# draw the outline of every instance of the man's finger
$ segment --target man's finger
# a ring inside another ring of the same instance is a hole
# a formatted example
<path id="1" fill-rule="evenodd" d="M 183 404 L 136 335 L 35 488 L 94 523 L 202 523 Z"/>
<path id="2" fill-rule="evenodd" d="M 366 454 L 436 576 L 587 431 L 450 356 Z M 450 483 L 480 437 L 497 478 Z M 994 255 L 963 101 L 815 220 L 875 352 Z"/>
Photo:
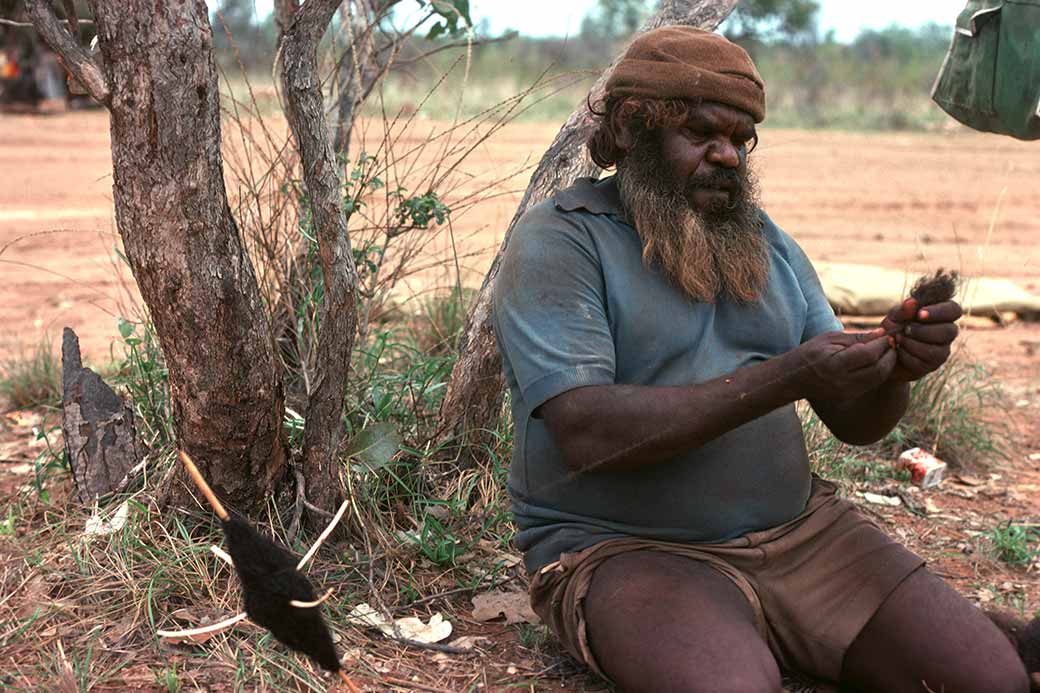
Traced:
<path id="1" fill-rule="evenodd" d="M 917 319 L 922 322 L 936 323 L 957 321 L 962 315 L 963 311 L 960 305 L 954 301 L 948 301 L 942 303 L 926 306 L 917 311 Z"/>
<path id="2" fill-rule="evenodd" d="M 929 365 L 906 349 L 900 349 L 897 351 L 899 364 L 913 375 L 915 379 L 919 378 L 933 370 Z"/>
<path id="3" fill-rule="evenodd" d="M 835 357 L 840 359 L 840 363 L 846 370 L 851 371 L 876 363 L 886 351 L 891 349 L 888 341 L 883 332 L 879 335 L 874 336 L 868 341 L 858 343 L 838 353 Z"/>
<path id="4" fill-rule="evenodd" d="M 888 350 L 878 362 L 876 367 L 881 375 L 881 382 L 887 381 L 891 376 L 898 364 L 898 353 L 894 350 Z"/>
<path id="5" fill-rule="evenodd" d="M 843 333 L 846 337 L 850 338 L 849 345 L 863 344 L 873 342 L 887 335 L 885 328 L 880 327 L 867 332 L 847 332 Z"/>
<path id="6" fill-rule="evenodd" d="M 917 299 L 912 298 L 907 298 L 900 304 L 892 308 L 885 317 L 882 322 L 882 327 L 888 332 L 894 331 L 899 325 L 913 320 L 918 307 Z"/>
<path id="7" fill-rule="evenodd" d="M 898 363 L 898 354 L 893 350 L 889 349 L 874 362 L 854 370 L 850 374 L 850 379 L 860 387 L 867 389 L 873 389 L 888 380 Z"/>
<path id="8" fill-rule="evenodd" d="M 904 339 L 940 345 L 953 343 L 959 333 L 959 327 L 954 322 L 944 322 L 946 323 L 930 324 L 912 323 L 903 327 L 901 334 Z"/>
<path id="9" fill-rule="evenodd" d="M 914 339 L 905 339 L 900 344 L 900 350 L 906 351 L 923 362 L 930 365 L 931 368 L 936 368 L 943 363 L 949 358 L 950 350 L 949 344 L 932 344 Z"/>

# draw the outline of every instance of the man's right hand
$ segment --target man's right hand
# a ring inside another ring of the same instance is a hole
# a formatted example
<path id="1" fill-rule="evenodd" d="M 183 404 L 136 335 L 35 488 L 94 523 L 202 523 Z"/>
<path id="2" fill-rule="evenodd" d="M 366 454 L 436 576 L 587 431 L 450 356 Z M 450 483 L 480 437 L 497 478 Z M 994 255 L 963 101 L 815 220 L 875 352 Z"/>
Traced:
<path id="1" fill-rule="evenodd" d="M 897 352 L 891 348 L 883 328 L 869 332 L 860 333 L 832 332 L 820 335 L 802 344 L 788 354 L 792 362 L 792 381 L 800 398 L 833 402 L 852 400 L 878 387 L 888 380 L 897 364 Z"/>

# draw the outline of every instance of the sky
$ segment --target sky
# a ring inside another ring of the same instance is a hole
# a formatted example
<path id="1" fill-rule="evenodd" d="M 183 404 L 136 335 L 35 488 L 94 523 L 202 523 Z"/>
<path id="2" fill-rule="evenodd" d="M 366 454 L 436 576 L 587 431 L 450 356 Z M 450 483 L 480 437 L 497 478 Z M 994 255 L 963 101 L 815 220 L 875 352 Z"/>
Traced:
<path id="1" fill-rule="evenodd" d="M 915 27 L 932 22 L 950 26 L 964 6 L 964 0 L 821 0 L 819 18 L 822 35 L 833 28 L 837 41 L 850 42 L 865 28 L 884 28 L 894 24 Z M 516 29 L 523 34 L 539 36 L 576 34 L 586 13 L 597 4 L 597 0 L 525 0 L 518 2 L 511 0 L 471 0 L 471 15 L 475 23 L 487 17 L 492 33 L 499 33 L 508 29 Z"/>

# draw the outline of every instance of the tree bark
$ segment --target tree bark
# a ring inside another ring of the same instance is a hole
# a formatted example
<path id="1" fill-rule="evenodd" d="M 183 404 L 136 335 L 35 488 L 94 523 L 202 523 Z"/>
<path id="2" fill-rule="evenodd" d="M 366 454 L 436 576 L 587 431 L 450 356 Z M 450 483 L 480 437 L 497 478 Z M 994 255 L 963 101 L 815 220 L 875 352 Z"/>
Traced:
<path id="1" fill-rule="evenodd" d="M 260 508 L 284 470 L 282 380 L 254 272 L 228 204 L 222 173 L 219 99 L 207 5 L 201 0 L 184 0 L 158 4 L 144 0 L 92 1 L 104 69 L 77 50 L 66 28 L 57 33 L 47 28 L 54 18 L 48 0 L 29 0 L 35 25 L 93 96 L 110 107 L 116 219 L 130 265 L 157 332 L 168 367 L 175 426 L 179 443 L 197 462 L 218 494 L 239 510 Z M 174 489 L 173 500 L 186 501 L 186 491 Z"/>
<path id="2" fill-rule="evenodd" d="M 333 510 L 341 497 L 337 460 L 337 454 L 343 428 L 341 420 L 345 390 L 357 324 L 358 280 L 344 212 L 339 171 L 328 133 L 317 61 L 317 46 L 341 0 L 309 0 L 291 16 L 281 43 L 282 75 L 288 121 L 301 158 L 305 188 L 314 223 L 324 284 L 323 300 L 319 310 L 319 327 L 317 357 L 317 377 L 309 392 L 304 433 L 303 471 L 306 498 L 312 506 L 329 511 Z M 325 524 L 322 517 L 309 517 L 316 524 Z"/>
<path id="3" fill-rule="evenodd" d="M 471 447 L 483 445 L 490 440 L 488 432 L 495 428 L 501 411 L 504 379 L 491 321 L 493 285 L 498 273 L 502 255 L 517 221 L 533 206 L 584 176 L 595 176 L 599 170 L 589 157 L 584 145 L 596 125 L 587 105 L 602 99 L 605 85 L 619 59 L 620 54 L 591 88 L 588 99 L 571 114 L 549 148 L 540 160 L 471 310 L 460 343 L 458 359 L 453 369 L 440 412 L 441 431 L 456 438 L 461 444 Z M 733 9 L 738 0 L 663 0 L 658 10 L 643 26 L 638 33 L 669 25 L 687 25 L 709 30 L 715 29 Z"/>

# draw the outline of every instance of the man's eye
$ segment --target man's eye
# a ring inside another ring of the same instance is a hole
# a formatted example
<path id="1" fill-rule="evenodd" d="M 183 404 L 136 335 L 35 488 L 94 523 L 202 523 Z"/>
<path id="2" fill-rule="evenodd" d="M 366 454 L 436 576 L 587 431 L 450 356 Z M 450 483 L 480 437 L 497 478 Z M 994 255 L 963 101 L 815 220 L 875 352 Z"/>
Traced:
<path id="1" fill-rule="evenodd" d="M 708 135 L 705 133 L 687 128 L 683 131 L 688 140 L 689 139 L 693 141 L 703 141 L 708 139 Z"/>

